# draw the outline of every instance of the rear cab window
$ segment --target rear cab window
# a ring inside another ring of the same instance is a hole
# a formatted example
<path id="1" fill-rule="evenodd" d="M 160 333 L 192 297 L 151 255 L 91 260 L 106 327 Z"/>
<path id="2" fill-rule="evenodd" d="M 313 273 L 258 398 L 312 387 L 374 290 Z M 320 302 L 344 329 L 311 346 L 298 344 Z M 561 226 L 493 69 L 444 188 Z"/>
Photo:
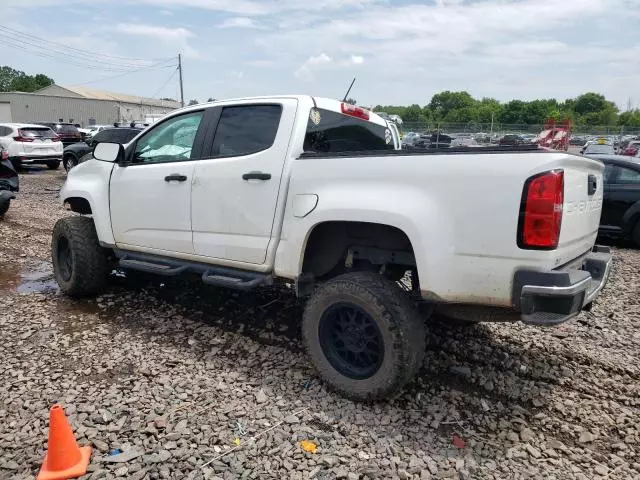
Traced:
<path id="1" fill-rule="evenodd" d="M 282 113 L 282 104 L 265 104 L 263 105 L 243 105 L 223 107 L 217 127 L 210 157 L 227 157 L 248 155 L 269 149 L 274 144 Z"/>
<path id="2" fill-rule="evenodd" d="M 344 106 L 347 112 L 343 113 L 342 102 L 319 99 L 317 105 L 310 110 L 304 143 L 304 152 L 314 152 L 325 153 L 391 150 L 395 149 L 394 135 L 385 120 L 372 112 L 352 106 Z"/>

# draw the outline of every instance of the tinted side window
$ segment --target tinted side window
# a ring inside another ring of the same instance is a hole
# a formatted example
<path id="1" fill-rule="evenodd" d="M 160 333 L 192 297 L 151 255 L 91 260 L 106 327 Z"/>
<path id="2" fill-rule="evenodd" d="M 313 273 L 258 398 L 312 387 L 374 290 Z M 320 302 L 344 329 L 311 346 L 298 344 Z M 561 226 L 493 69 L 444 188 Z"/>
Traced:
<path id="1" fill-rule="evenodd" d="M 114 130 L 103 130 L 94 136 L 92 141 L 94 145 L 95 144 L 105 142 L 111 142 L 115 141 L 111 132 Z"/>
<path id="2" fill-rule="evenodd" d="M 627 185 L 631 184 L 636 185 L 640 185 L 640 173 L 634 170 L 628 168 L 620 167 L 615 167 L 619 170 L 619 174 L 616 179 L 615 184 L 623 184 Z"/>
<path id="3" fill-rule="evenodd" d="M 11 134 L 12 130 L 11 128 L 7 127 L 0 127 L 0 136 L 7 136 Z"/>
<path id="4" fill-rule="evenodd" d="M 117 143 L 124 144 L 129 143 L 140 132 L 139 130 L 123 129 L 116 129 L 115 132 L 114 138 L 112 141 Z"/>
<path id="5" fill-rule="evenodd" d="M 323 109 L 313 109 L 309 117 L 304 144 L 304 152 L 339 152 L 385 150 L 394 150 L 392 132 L 384 126 L 360 119 Z"/>
<path id="6" fill-rule="evenodd" d="M 610 164 L 605 164 L 605 168 L 603 176 L 604 182 L 606 184 L 611 184 L 615 176 L 616 171 L 614 166 Z"/>
<path id="7" fill-rule="evenodd" d="M 212 153 L 212 157 L 240 156 L 247 155 L 265 150 L 272 146 L 276 136 L 282 111 L 281 105 L 248 105 L 244 106 L 225 107 L 222 111 L 215 135 Z"/>

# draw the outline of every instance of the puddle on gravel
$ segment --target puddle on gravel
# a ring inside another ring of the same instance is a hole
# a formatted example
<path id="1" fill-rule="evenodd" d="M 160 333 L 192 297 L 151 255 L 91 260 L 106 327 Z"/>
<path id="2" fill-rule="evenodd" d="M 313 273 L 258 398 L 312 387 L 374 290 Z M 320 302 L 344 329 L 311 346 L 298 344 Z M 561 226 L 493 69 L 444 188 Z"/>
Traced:
<path id="1" fill-rule="evenodd" d="M 17 265 L 4 262 L 0 264 L 0 292 L 16 292 L 21 294 L 36 293 L 55 293 L 59 291 L 58 286 L 54 278 L 50 262 L 39 262 L 30 266 L 21 267 Z"/>

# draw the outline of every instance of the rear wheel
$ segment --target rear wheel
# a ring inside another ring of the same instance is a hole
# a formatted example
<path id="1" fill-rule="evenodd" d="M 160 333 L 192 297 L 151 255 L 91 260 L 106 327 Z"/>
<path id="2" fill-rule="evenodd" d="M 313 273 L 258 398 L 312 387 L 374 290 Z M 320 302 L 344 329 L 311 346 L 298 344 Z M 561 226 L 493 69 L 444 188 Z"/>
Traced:
<path id="1" fill-rule="evenodd" d="M 389 396 L 398 391 L 416 374 L 421 365 L 425 348 L 425 328 L 422 319 L 405 293 L 393 282 L 374 272 L 357 272 L 339 276 L 318 288 L 308 302 L 303 316 L 302 333 L 304 343 L 314 365 L 326 383 L 344 396 L 357 400 L 373 400 Z"/>
<path id="2" fill-rule="evenodd" d="M 60 161 L 50 161 L 45 163 L 50 170 L 55 170 L 59 168 L 60 164 Z"/>
<path id="3" fill-rule="evenodd" d="M 66 294 L 72 296 L 86 296 L 100 293 L 106 285 L 110 271 L 107 251 L 100 246 L 93 221 L 89 218 L 77 216 L 59 219 L 54 227 L 52 239 L 52 259 L 55 278 L 62 291 Z"/>
<path id="4" fill-rule="evenodd" d="M 636 225 L 632 233 L 632 238 L 635 244 L 639 247 L 640 247 L 640 219 L 636 224 Z"/>
<path id="5" fill-rule="evenodd" d="M 8 199 L 4 200 L 0 200 L 0 218 L 1 218 L 5 215 L 8 210 L 10 206 L 10 200 Z"/>
<path id="6" fill-rule="evenodd" d="M 63 162 L 64 169 L 68 172 L 78 164 L 78 159 L 76 155 L 69 153 L 71 154 L 68 154 L 64 157 Z"/>

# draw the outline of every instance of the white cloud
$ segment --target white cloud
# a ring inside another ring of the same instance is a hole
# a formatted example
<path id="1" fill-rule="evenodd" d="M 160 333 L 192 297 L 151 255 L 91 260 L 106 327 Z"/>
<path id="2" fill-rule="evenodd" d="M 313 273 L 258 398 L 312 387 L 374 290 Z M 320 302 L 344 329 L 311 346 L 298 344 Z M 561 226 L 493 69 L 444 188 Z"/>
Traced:
<path id="1" fill-rule="evenodd" d="M 244 78 L 244 74 L 242 71 L 232 70 L 227 74 L 231 77 L 237 80 L 241 80 Z"/>
<path id="2" fill-rule="evenodd" d="M 331 63 L 332 59 L 325 53 L 321 53 L 320 55 L 316 56 L 311 56 L 294 72 L 294 76 L 301 79 L 310 80 L 314 78 L 314 73 L 317 69 L 327 65 Z"/>
<path id="3" fill-rule="evenodd" d="M 234 17 L 225 19 L 222 23 L 218 25 L 220 29 L 221 28 L 259 28 L 255 21 L 251 18 L 247 17 Z"/>
<path id="4" fill-rule="evenodd" d="M 175 28 L 153 25 L 124 23 L 116 24 L 115 30 L 124 34 L 145 37 L 159 40 L 184 53 L 186 57 L 196 58 L 200 55 L 195 49 L 188 44 L 188 39 L 195 36 L 191 31 L 181 27 Z"/>
<path id="5" fill-rule="evenodd" d="M 363 64 L 364 62 L 364 57 L 362 56 L 356 55 L 352 55 L 350 59 L 352 64 L 357 65 Z"/>

